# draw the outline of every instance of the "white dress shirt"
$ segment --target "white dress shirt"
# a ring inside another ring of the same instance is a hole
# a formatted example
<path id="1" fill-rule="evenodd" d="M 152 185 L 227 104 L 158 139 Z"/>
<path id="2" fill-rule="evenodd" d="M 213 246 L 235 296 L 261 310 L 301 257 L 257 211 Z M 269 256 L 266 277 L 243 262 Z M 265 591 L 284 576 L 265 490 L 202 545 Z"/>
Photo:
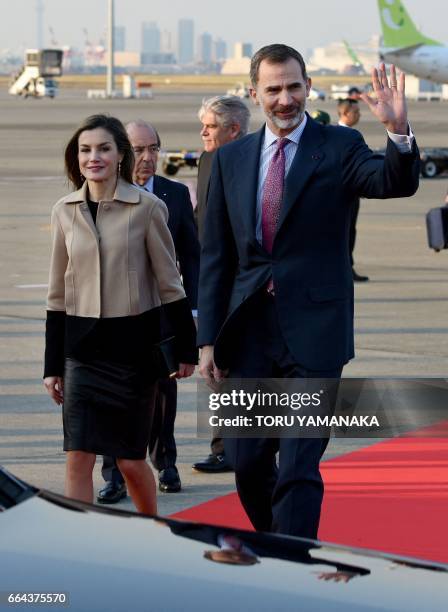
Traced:
<path id="1" fill-rule="evenodd" d="M 389 138 L 396 146 L 398 150 L 402 153 L 411 153 L 413 143 L 415 138 L 410 125 L 408 124 L 409 135 L 395 134 L 386 130 Z M 349 128 L 352 128 L 339 120 L 338 122 L 338 126 Z"/>

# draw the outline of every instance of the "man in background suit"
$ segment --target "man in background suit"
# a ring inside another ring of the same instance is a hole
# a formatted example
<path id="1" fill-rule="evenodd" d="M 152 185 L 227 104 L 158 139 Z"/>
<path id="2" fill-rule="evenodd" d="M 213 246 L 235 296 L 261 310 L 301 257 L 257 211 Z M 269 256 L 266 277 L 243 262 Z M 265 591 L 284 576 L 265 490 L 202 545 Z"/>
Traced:
<path id="1" fill-rule="evenodd" d="M 292 47 L 278 44 L 261 48 L 251 60 L 251 97 L 263 110 L 267 123 L 259 131 L 218 149 L 213 162 L 201 259 L 198 308 L 198 344 L 202 349 L 199 372 L 211 386 L 228 374 L 229 378 L 311 378 L 339 380 L 344 365 L 354 356 L 353 317 L 353 281 L 347 244 L 350 218 L 349 202 L 352 197 L 393 198 L 413 195 L 418 187 L 419 161 L 417 148 L 408 124 L 403 74 L 398 77 L 393 66 L 389 81 L 383 64 L 372 72 L 375 100 L 362 93 L 362 98 L 389 133 L 385 159 L 376 157 L 356 130 L 318 124 L 304 112 L 311 84 L 302 56 Z M 239 498 L 256 530 L 272 531 L 316 539 L 324 490 L 318 464 L 329 440 L 325 438 L 262 438 L 225 439 L 226 454 L 234 467 Z"/>
<path id="2" fill-rule="evenodd" d="M 204 151 L 200 157 L 198 166 L 197 203 L 195 214 L 200 242 L 202 242 L 207 205 L 207 201 L 212 163 L 215 151 L 221 146 L 245 136 L 249 129 L 250 112 L 244 102 L 238 97 L 229 95 L 219 95 L 203 101 L 202 105 L 198 113 L 202 126 L 200 134 L 203 141 Z M 200 472 L 217 473 L 233 471 L 226 458 L 224 446 L 222 438 L 214 437 L 211 442 L 211 452 L 205 459 L 194 464 L 193 469 Z"/>
<path id="3" fill-rule="evenodd" d="M 200 133 L 203 143 L 204 151 L 200 157 L 198 165 L 197 200 L 197 205 L 195 211 L 195 217 L 197 224 L 200 243 L 202 242 L 207 204 L 210 177 L 213 159 L 215 151 L 223 145 L 236 140 L 246 135 L 249 128 L 250 112 L 243 100 L 233 95 L 218 95 L 203 101 L 198 116 L 202 126 Z"/>
<path id="4" fill-rule="evenodd" d="M 187 187 L 181 183 L 170 180 L 155 174 L 161 142 L 158 134 L 154 127 L 141 120 L 130 122 L 126 127 L 128 136 L 134 151 L 135 159 L 133 178 L 135 185 L 154 194 L 166 203 L 169 214 L 168 226 L 171 232 L 186 294 L 193 311 L 197 309 L 197 299 L 200 251 L 189 192 Z M 176 464 L 177 453 L 174 432 L 177 402 L 177 384 L 175 379 L 159 380 L 155 411 L 155 429 L 157 437 L 151 436 L 152 441 L 150 445 L 151 459 L 154 466 L 159 472 L 159 490 L 166 492 L 176 492 L 181 490 L 181 483 Z M 114 458 L 104 456 L 102 473 L 107 485 L 99 492 L 98 503 L 115 503 L 127 495 L 123 479 L 116 465 Z"/>
<path id="5" fill-rule="evenodd" d="M 339 120 L 338 125 L 342 127 L 352 128 L 357 125 L 360 119 L 360 112 L 358 99 L 352 98 L 338 100 L 337 109 Z M 360 202 L 360 198 L 354 197 L 351 203 L 351 213 L 349 237 L 349 250 L 352 269 L 352 273 L 354 282 L 367 282 L 370 277 L 358 274 L 354 268 L 354 260 L 353 255 L 356 239 L 356 226 L 359 212 Z"/>

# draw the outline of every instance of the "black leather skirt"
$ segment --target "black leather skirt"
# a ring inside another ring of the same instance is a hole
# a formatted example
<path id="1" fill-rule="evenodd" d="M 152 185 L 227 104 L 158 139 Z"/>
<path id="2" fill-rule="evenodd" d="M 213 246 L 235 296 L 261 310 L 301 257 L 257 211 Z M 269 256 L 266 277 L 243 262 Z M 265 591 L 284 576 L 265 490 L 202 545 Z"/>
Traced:
<path id="1" fill-rule="evenodd" d="M 121 458 L 142 459 L 146 457 L 154 411 L 154 404 L 156 385 L 149 377 L 145 369 L 98 359 L 85 363 L 69 357 L 65 360 L 64 383 L 63 423 L 64 431 L 64 451 L 78 450 Z"/>

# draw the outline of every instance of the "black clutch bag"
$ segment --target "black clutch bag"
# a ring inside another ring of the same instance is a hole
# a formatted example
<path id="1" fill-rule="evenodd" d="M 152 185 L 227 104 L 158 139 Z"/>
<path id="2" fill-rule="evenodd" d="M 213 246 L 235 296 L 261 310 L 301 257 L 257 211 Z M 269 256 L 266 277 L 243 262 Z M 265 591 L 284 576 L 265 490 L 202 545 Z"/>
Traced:
<path id="1" fill-rule="evenodd" d="M 175 376 L 179 369 L 179 360 L 178 360 L 174 336 L 171 336 L 157 343 L 153 347 L 153 356 L 154 372 L 157 379 L 162 379 L 171 378 Z"/>
<path id="2" fill-rule="evenodd" d="M 448 248 L 448 205 L 445 206 L 434 208 L 429 211 L 426 216 L 427 234 L 429 247 L 433 249 L 437 252 Z"/>
<path id="3" fill-rule="evenodd" d="M 448 206 L 440 206 L 437 208 L 432 208 L 426 215 L 426 226 L 429 248 L 434 249 L 434 251 L 439 251 L 448 248 Z"/>

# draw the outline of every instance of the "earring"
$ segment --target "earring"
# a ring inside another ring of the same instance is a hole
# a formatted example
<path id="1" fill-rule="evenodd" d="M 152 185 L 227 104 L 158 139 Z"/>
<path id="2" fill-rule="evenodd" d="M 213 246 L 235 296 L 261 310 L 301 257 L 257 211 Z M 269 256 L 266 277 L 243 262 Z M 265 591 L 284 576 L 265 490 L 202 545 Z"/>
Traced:
<path id="1" fill-rule="evenodd" d="M 85 176 L 81 173 L 80 172 L 80 177 L 82 182 L 86 181 L 85 180 Z"/>
<path id="2" fill-rule="evenodd" d="M 121 160 L 118 164 L 118 176 L 122 175 L 121 174 Z"/>

